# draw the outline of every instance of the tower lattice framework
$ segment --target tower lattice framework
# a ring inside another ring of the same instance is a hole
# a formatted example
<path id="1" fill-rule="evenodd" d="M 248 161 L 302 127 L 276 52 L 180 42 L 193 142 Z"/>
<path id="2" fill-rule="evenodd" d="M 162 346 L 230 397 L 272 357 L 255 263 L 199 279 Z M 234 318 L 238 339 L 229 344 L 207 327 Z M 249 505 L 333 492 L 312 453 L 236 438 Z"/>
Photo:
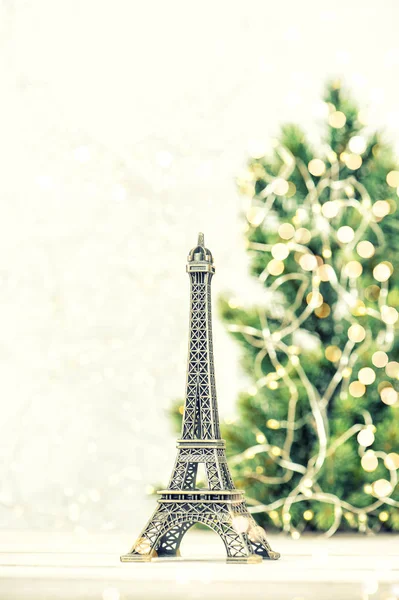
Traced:
<path id="1" fill-rule="evenodd" d="M 187 268 L 191 283 L 190 304 L 190 327 L 186 390 L 181 439 L 177 441 L 177 457 L 167 489 L 159 491 L 158 505 L 130 552 L 120 557 L 122 562 L 139 561 L 149 561 L 157 557 L 180 557 L 179 547 L 182 539 L 187 530 L 196 523 L 200 523 L 214 530 L 223 540 L 227 555 L 227 562 L 259 562 L 263 559 L 278 559 L 280 555 L 271 549 L 264 530 L 257 525 L 247 508 L 243 491 L 235 489 L 226 459 L 225 441 L 221 439 L 216 394 L 213 354 L 211 308 L 211 282 L 215 269 L 211 252 L 204 246 L 204 236 L 200 232 L 197 245 L 189 254 Z M 199 464 L 204 464 L 208 487 L 199 489 L 196 485 Z"/>

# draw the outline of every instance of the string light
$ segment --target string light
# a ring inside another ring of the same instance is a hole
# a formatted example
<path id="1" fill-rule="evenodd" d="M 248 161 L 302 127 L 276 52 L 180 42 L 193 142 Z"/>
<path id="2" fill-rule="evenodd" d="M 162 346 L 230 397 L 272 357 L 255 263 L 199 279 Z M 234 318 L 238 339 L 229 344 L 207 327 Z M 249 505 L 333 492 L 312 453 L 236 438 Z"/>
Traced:
<path id="1" fill-rule="evenodd" d="M 278 260 L 283 260 L 287 258 L 289 254 L 289 250 L 286 244 L 280 243 L 276 243 L 272 248 L 271 253 L 273 257 L 274 258 Z"/>
<path id="2" fill-rule="evenodd" d="M 399 454 L 394 452 L 387 454 L 384 460 L 384 464 L 387 469 L 392 470 L 399 469 Z"/>
<path id="3" fill-rule="evenodd" d="M 289 189 L 289 187 L 288 183 L 285 179 L 279 178 L 275 180 L 275 182 L 273 188 L 274 193 L 278 196 L 282 196 L 286 195 Z"/>
<path id="4" fill-rule="evenodd" d="M 378 466 L 378 459 L 376 455 L 372 450 L 367 450 L 369 451 L 366 451 L 361 460 L 361 464 L 363 469 L 367 472 L 372 472 L 376 470 Z M 371 493 L 372 489 L 371 485 L 370 487 L 370 492 L 368 493 Z"/>
<path id="5" fill-rule="evenodd" d="M 342 243 L 347 243 L 351 242 L 354 238 L 355 234 L 353 229 L 349 226 L 342 226 L 338 229 L 337 234 L 337 236 L 338 240 Z"/>
<path id="6" fill-rule="evenodd" d="M 349 392 L 353 397 L 358 398 L 363 396 L 366 390 L 365 384 L 359 381 L 353 381 L 349 386 Z"/>
<path id="7" fill-rule="evenodd" d="M 364 428 L 358 433 L 357 438 L 359 445 L 366 447 L 372 445 L 374 442 L 375 437 L 373 431 L 369 428 Z"/>
<path id="8" fill-rule="evenodd" d="M 388 376 L 392 378 L 398 378 L 399 376 L 399 363 L 395 361 L 391 361 L 387 363 L 385 367 L 385 371 Z"/>
<path id="9" fill-rule="evenodd" d="M 358 343 L 362 342 L 365 338 L 366 334 L 364 327 L 356 323 L 352 325 L 351 325 L 348 330 L 348 338 L 353 342 Z"/>
<path id="10" fill-rule="evenodd" d="M 341 358 L 342 354 L 341 350 L 336 346 L 328 346 L 325 351 L 325 355 L 327 359 L 328 360 L 332 362 L 336 362 Z"/>
<path id="11" fill-rule="evenodd" d="M 303 270 L 308 271 L 314 270 L 317 266 L 317 261 L 315 256 L 311 254 L 303 254 L 300 258 L 299 263 Z"/>
<path id="12" fill-rule="evenodd" d="M 322 319 L 327 318 L 330 314 L 331 310 L 330 306 L 326 303 L 322 302 L 324 303 L 319 307 L 315 309 L 315 312 L 316 316 Z"/>
<path id="13" fill-rule="evenodd" d="M 372 207 L 372 213 L 381 220 L 383 218 L 390 213 L 390 206 L 388 202 L 386 201 L 380 200 L 376 202 L 375 202 Z"/>
<path id="14" fill-rule="evenodd" d="M 374 366 L 378 368 L 382 368 L 385 367 L 388 362 L 388 355 L 383 351 L 376 351 L 372 356 L 372 362 Z"/>
<path id="15" fill-rule="evenodd" d="M 326 166 L 324 162 L 320 159 L 313 159 L 309 162 L 308 167 L 308 169 L 311 174 L 315 176 L 320 176 L 324 174 L 326 169 Z"/>
<path id="16" fill-rule="evenodd" d="M 367 147 L 367 143 L 364 137 L 356 135 L 356 136 L 351 137 L 350 141 L 349 139 L 348 147 L 351 152 L 357 154 L 363 154 L 365 151 Z"/>
<path id="17" fill-rule="evenodd" d="M 398 394 L 394 388 L 389 386 L 382 388 L 380 394 L 382 402 L 386 404 L 387 405 L 393 405 L 397 402 L 398 398 Z"/>
<path id="18" fill-rule="evenodd" d="M 389 496 L 392 492 L 392 485 L 388 480 L 384 479 L 380 479 L 376 481 L 372 484 L 373 489 L 373 493 L 378 497 L 385 497 Z"/>
<path id="19" fill-rule="evenodd" d="M 283 239 L 288 240 L 292 238 L 295 234 L 295 228 L 289 223 L 284 223 L 279 226 L 278 231 L 279 236 Z"/>
<path id="20" fill-rule="evenodd" d="M 367 240 L 363 240 L 358 243 L 356 249 L 357 249 L 357 253 L 363 258 L 370 258 L 374 255 L 375 251 L 375 247 L 374 246 L 371 242 Z"/>
<path id="21" fill-rule="evenodd" d="M 344 113 L 340 111 L 335 111 L 329 115 L 328 121 L 331 127 L 338 129 L 343 127 L 345 125 L 346 121 L 346 117 Z"/>
<path id="22" fill-rule="evenodd" d="M 277 293 L 288 280 L 298 279 L 297 293 L 281 319 L 281 327 L 274 331 L 276 315 L 265 330 L 263 347 L 250 327 L 237 325 L 252 343 L 258 354 L 256 360 L 262 362 L 267 353 L 276 377 L 259 380 L 258 385 L 274 390 L 281 386 L 289 393 L 287 420 L 267 419 L 265 425 L 270 430 L 280 429 L 286 436 L 282 444 L 268 446 L 267 454 L 286 471 L 282 478 L 300 472 L 301 479 L 288 496 L 272 503 L 253 507 L 253 512 L 266 511 L 275 523 L 283 521 L 285 530 L 299 536 L 298 530 L 293 527 L 290 511 L 294 503 L 310 499 L 314 502 L 324 501 L 319 474 L 326 459 L 351 437 L 357 438 L 362 469 L 367 473 L 379 472 L 383 464 L 392 473 L 399 469 L 399 454 L 370 448 L 376 441 L 376 428 L 369 413 L 361 410 L 363 396 L 377 394 L 374 386 L 378 375 L 378 395 L 386 406 L 399 406 L 399 397 L 393 383 L 399 379 L 399 362 L 388 360 L 393 341 L 393 327 L 399 320 L 398 310 L 388 304 L 388 282 L 393 272 L 393 265 L 386 261 L 370 261 L 384 244 L 384 233 L 379 224 L 398 208 L 392 199 L 372 199 L 356 177 L 356 171 L 362 167 L 365 152 L 371 150 L 373 156 L 378 156 L 382 149 L 376 143 L 370 148 L 365 137 L 355 134 L 338 156 L 329 149 L 324 160 L 315 157 L 305 164 L 277 142 L 275 149 L 282 162 L 280 172 L 271 184 L 265 167 L 261 176 L 268 184 L 253 201 L 258 209 L 261 202 L 267 214 L 251 215 L 252 220 L 260 219 L 265 231 L 278 231 L 279 240 L 269 246 L 260 244 L 258 249 L 272 255 L 265 272 L 275 277 L 270 285 Z M 298 343 L 305 330 L 304 323 L 314 315 L 320 319 L 331 318 L 337 333 L 324 351 L 325 360 L 333 364 L 335 372 L 321 398 L 315 397 L 314 383 L 308 380 L 301 354 L 309 348 L 311 336 L 302 343 Z M 327 417 L 326 408 L 336 392 L 343 401 L 351 401 L 359 405 L 357 421 L 341 438 L 332 439 L 324 424 Z M 370 512 L 384 523 L 389 510 L 375 513 L 375 501 L 360 508 L 329 494 L 337 515 L 327 534 L 335 531 L 343 514 L 351 525 L 367 532 Z M 291 455 L 296 430 L 309 420 L 316 428 L 318 447 L 314 457 L 305 465 L 297 465 Z M 364 492 L 377 498 L 389 498 L 394 486 L 387 478 L 363 485 Z M 301 175 L 308 194 L 296 210 L 286 198 L 296 193 L 296 188 L 289 175 L 294 172 Z M 293 373 L 301 379 L 300 387 L 307 395 L 310 413 L 301 419 L 295 419 L 295 405 L 298 400 L 299 388 L 293 377 Z M 331 127 L 339 129 L 345 126 L 347 116 L 330 103 L 328 120 Z M 399 171 L 389 171 L 386 182 L 393 188 L 399 187 Z M 356 319 L 367 315 L 367 320 L 375 319 L 376 329 L 361 325 Z M 284 210 L 293 215 L 289 221 L 279 223 L 279 216 Z M 313 510 L 307 509 L 302 514 L 305 522 L 314 519 Z M 267 436 L 255 431 L 256 442 L 264 445 Z M 365 111 L 358 111 L 357 122 L 365 122 Z M 268 311 L 261 311 L 261 320 L 267 321 Z M 381 381 L 382 368 L 390 381 Z M 397 501 L 390 497 L 391 506 L 399 506 Z M 299 352 L 291 352 L 292 345 L 299 346 Z M 369 278 L 371 271 L 375 282 L 371 284 Z M 346 332 L 347 340 L 340 346 Z M 291 270 L 296 263 L 299 269 Z"/>
<path id="23" fill-rule="evenodd" d="M 299 243 L 305 245 L 309 243 L 311 239 L 311 234 L 309 230 L 305 228 L 300 228 L 296 231 L 295 236 L 295 241 Z"/>
<path id="24" fill-rule="evenodd" d="M 335 201 L 326 201 L 322 206 L 321 211 L 322 209 L 322 214 L 327 218 L 331 219 L 337 216 L 339 212 L 340 208 L 339 202 Z"/>
<path id="25" fill-rule="evenodd" d="M 281 274 L 284 270 L 284 263 L 280 260 L 273 259 L 268 263 L 267 268 L 268 271 L 271 275 L 276 276 L 281 275 Z"/>
<path id="26" fill-rule="evenodd" d="M 345 272 L 347 276 L 351 278 L 355 278 L 360 277 L 363 271 L 363 268 L 360 262 L 359 262 L 355 260 L 348 262 L 345 267 Z"/>
<path id="27" fill-rule="evenodd" d="M 373 369 L 369 367 L 365 367 L 360 369 L 358 375 L 359 381 L 365 385 L 369 385 L 373 383 L 375 381 L 376 375 Z"/>
<path id="28" fill-rule="evenodd" d="M 248 222 L 255 227 L 260 225 L 264 219 L 266 214 L 265 210 L 263 207 L 253 206 L 251 207 L 250 207 L 246 214 Z"/>
<path id="29" fill-rule="evenodd" d="M 345 158 L 345 162 L 348 169 L 353 170 L 359 169 L 362 164 L 362 159 L 360 155 L 351 153 L 352 154 L 348 154 Z"/>
<path id="30" fill-rule="evenodd" d="M 386 180 L 387 184 L 391 187 L 396 188 L 399 186 L 399 171 L 397 171 L 393 170 L 387 173 Z"/>
<path id="31" fill-rule="evenodd" d="M 381 317 L 383 321 L 387 324 L 392 325 L 397 322 L 398 318 L 398 313 L 396 309 L 392 307 L 386 306 L 382 306 L 381 309 Z"/>
<path id="32" fill-rule="evenodd" d="M 379 263 L 373 270 L 373 276 L 376 280 L 380 282 L 384 282 L 388 280 L 391 275 L 391 271 L 388 266 L 384 263 Z"/>

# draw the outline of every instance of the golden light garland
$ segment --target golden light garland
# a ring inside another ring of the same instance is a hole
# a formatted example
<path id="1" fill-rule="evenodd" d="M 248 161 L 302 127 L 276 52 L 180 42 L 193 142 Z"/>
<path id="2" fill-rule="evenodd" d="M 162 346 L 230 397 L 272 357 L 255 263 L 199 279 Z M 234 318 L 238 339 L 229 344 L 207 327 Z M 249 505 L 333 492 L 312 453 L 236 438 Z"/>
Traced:
<path id="1" fill-rule="evenodd" d="M 388 377 L 399 378 L 399 364 L 388 359 L 393 343 L 393 324 L 399 319 L 396 309 L 387 305 L 388 285 L 394 267 L 383 260 L 372 270 L 375 283 L 365 290 L 371 300 L 378 298 L 378 309 L 368 308 L 360 299 L 358 282 L 363 270 L 362 264 L 355 258 L 369 259 L 375 255 L 376 245 L 363 237 L 370 228 L 380 244 L 384 244 L 384 235 L 379 224 L 392 209 L 387 201 L 372 202 L 366 188 L 352 175 L 340 180 L 340 159 L 352 172 L 360 167 L 367 144 L 363 136 L 355 135 L 349 140 L 348 149 L 339 158 L 330 150 L 329 165 L 317 158 L 311 160 L 307 166 L 286 148 L 276 142 L 274 148 L 283 161 L 278 176 L 274 178 L 262 168 L 262 177 L 269 183 L 259 195 L 254 194 L 254 174 L 249 171 L 248 180 L 241 185 L 251 198 L 247 213 L 249 227 L 260 227 L 271 213 L 276 197 L 284 196 L 293 185 L 288 179 L 297 167 L 309 192 L 291 222 L 280 222 L 276 226 L 280 240 L 274 244 L 248 243 L 248 248 L 271 255 L 266 268 L 258 277 L 263 284 L 272 276 L 271 291 L 277 291 L 287 281 L 297 279 L 300 283 L 295 301 L 286 310 L 279 330 L 271 332 L 265 310 L 259 309 L 260 329 L 232 323 L 229 330 L 243 335 L 248 342 L 258 350 L 254 369 L 260 374 L 253 395 L 264 386 L 274 390 L 283 382 L 290 394 L 286 420 L 269 419 L 266 426 L 271 430 L 283 428 L 286 432 L 285 440 L 281 447 L 272 446 L 261 432 L 256 437 L 258 444 L 233 458 L 231 463 L 235 464 L 264 452 L 285 471 L 278 477 L 269 477 L 256 470 L 251 476 L 265 483 L 276 485 L 290 480 L 295 472 L 300 474 L 300 480 L 287 496 L 268 504 L 259 504 L 253 499 L 252 513 L 267 512 L 272 521 L 278 524 L 280 508 L 284 529 L 297 538 L 301 532 L 293 526 L 290 511 L 293 504 L 311 500 L 334 505 L 334 522 L 325 533 L 328 537 L 337 530 L 343 516 L 361 531 L 368 531 L 368 515 L 384 505 L 399 508 L 399 502 L 390 497 L 398 482 L 399 454 L 372 450 L 376 429 L 371 414 L 363 409 L 363 421 L 355 424 L 339 438 L 333 441 L 329 437 L 327 409 L 335 391 L 342 384 L 341 392 L 360 399 L 376 378 L 375 369 L 384 369 Z M 299 350 L 285 344 L 286 338 L 296 332 L 313 312 L 320 318 L 326 318 L 332 310 L 339 321 L 343 312 L 348 323 L 346 344 L 343 349 L 333 346 L 326 347 L 325 356 L 338 367 L 322 397 L 303 369 Z M 360 463 L 365 472 L 372 473 L 380 463 L 386 467 L 388 479 L 378 479 L 365 487 L 373 498 L 367 507 L 357 507 L 333 494 L 323 491 L 318 481 L 318 476 L 327 458 L 352 436 L 357 436 Z M 291 454 L 295 431 L 311 419 L 314 421 L 319 444 L 318 452 L 310 458 L 307 465 L 296 463 Z M 371 334 L 355 318 L 364 315 L 379 321 L 383 327 L 378 338 L 378 348 L 372 356 L 372 365 L 357 369 L 358 360 L 371 343 Z M 292 375 L 298 378 L 306 391 L 309 404 L 309 415 L 299 421 L 295 420 L 298 391 Z M 335 230 L 330 221 L 348 209 L 356 210 L 360 219 L 357 230 L 345 224 Z M 341 272 L 335 267 L 329 240 L 334 237 L 349 259 Z M 398 393 L 388 381 L 384 387 L 379 388 L 381 401 L 390 406 L 398 406 Z M 337 303 L 334 309 L 324 302 L 319 283 L 328 281 L 337 294 Z M 337 129 L 344 126 L 346 118 L 342 112 L 332 111 L 329 117 L 330 126 Z M 316 235 L 322 239 L 322 257 L 316 255 L 306 246 Z M 267 354 L 275 371 L 264 376 L 259 365 Z M 298 272 L 285 272 L 285 261 L 292 253 L 298 265 Z M 399 187 L 399 171 L 390 171 L 386 182 L 392 187 Z M 311 521 L 314 515 L 312 510 L 304 510 L 304 521 Z M 390 514 L 386 510 L 379 513 L 379 521 L 385 522 Z M 285 365 L 279 357 L 283 355 L 287 360 Z M 311 175 L 320 177 L 316 184 Z M 326 189 L 331 197 L 325 201 Z"/>

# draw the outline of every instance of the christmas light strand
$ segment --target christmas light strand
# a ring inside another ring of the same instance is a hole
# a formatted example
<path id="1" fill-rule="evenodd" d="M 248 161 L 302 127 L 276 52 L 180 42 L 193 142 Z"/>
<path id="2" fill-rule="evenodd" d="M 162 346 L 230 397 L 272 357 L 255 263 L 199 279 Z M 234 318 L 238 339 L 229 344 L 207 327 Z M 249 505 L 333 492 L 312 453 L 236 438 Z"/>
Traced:
<path id="1" fill-rule="evenodd" d="M 260 328 L 237 324 L 228 325 L 229 331 L 240 334 L 257 350 L 254 367 L 257 378 L 256 392 L 266 386 L 273 390 L 282 382 L 290 393 L 286 419 L 272 425 L 286 430 L 285 440 L 281 447 L 269 444 L 265 435 L 259 434 L 264 441 L 233 457 L 231 462 L 236 465 L 264 452 L 284 471 L 282 476 L 271 477 L 252 471 L 249 477 L 274 486 L 289 481 L 295 472 L 301 476 L 289 494 L 269 504 L 259 504 L 257 500 L 250 499 L 253 513 L 267 512 L 277 525 L 280 517 L 276 510 L 280 508 L 284 529 L 297 538 L 300 530 L 292 524 L 291 509 L 294 504 L 312 501 L 331 504 L 334 508 L 334 521 L 324 535 L 332 535 L 340 525 L 343 515 L 361 531 L 368 531 L 367 516 L 384 505 L 399 507 L 399 502 L 390 497 L 398 482 L 399 454 L 367 449 L 373 444 L 376 427 L 369 411 L 361 411 L 363 422 L 357 422 L 335 441 L 330 439 L 327 408 L 340 384 L 342 395 L 362 396 L 375 377 L 373 366 L 360 368 L 357 380 L 351 381 L 351 376 L 359 359 L 372 343 L 372 334 L 357 322 L 356 316 L 365 316 L 380 321 L 384 327 L 378 334 L 377 343 L 381 356 L 373 355 L 382 364 L 393 343 L 397 311 L 387 304 L 389 278 L 393 270 L 391 263 L 381 262 L 374 268 L 373 275 L 379 286 L 378 310 L 365 306 L 360 297 L 358 280 L 363 268 L 359 260 L 347 260 L 339 271 L 336 267 L 330 242 L 333 238 L 348 259 L 356 253 L 363 259 L 371 258 L 376 249 L 365 237 L 370 228 L 381 247 L 386 241 L 379 223 L 390 211 L 388 201 L 379 201 L 373 204 L 366 188 L 353 176 L 340 179 L 340 161 L 355 167 L 363 162 L 359 154 L 337 157 L 333 151 L 328 152 L 329 167 L 319 159 L 314 159 L 307 165 L 278 142 L 274 149 L 283 162 L 277 178 L 268 174 L 262 165 L 262 177 L 268 184 L 259 194 L 255 194 L 253 182 L 256 176 L 251 169 L 241 182 L 251 198 L 247 208 L 248 227 L 254 229 L 268 224 L 268 218 L 276 220 L 273 206 L 277 198 L 285 196 L 289 189 L 290 177 L 297 167 L 309 192 L 290 223 L 279 223 L 280 240 L 276 245 L 249 241 L 247 249 L 272 255 L 270 260 L 258 278 L 263 285 L 272 279 L 268 287 L 273 293 L 281 290 L 285 283 L 297 280 L 299 284 L 296 297 L 281 319 L 280 328 L 271 332 L 266 309 L 258 309 Z M 348 338 L 342 351 L 336 347 L 336 371 L 321 397 L 302 365 L 299 349 L 283 342 L 287 337 L 294 335 L 313 312 L 322 319 L 330 314 L 332 308 L 324 302 L 320 289 L 321 281 L 329 282 L 338 296 L 334 311 L 336 320 L 348 320 Z M 382 459 L 390 479 L 379 479 L 367 487 L 376 500 L 361 508 L 322 490 L 318 478 L 325 461 L 353 436 L 358 436 L 359 459 L 368 471 Z M 291 455 L 295 433 L 312 420 L 314 424 L 318 442 L 318 452 L 310 458 L 307 465 L 297 464 Z M 306 392 L 310 414 L 296 421 L 296 410 L 299 394 L 294 378 L 298 378 Z M 349 210 L 356 211 L 359 221 L 356 231 L 346 224 L 334 230 L 331 220 Z M 381 399 L 387 404 L 398 404 L 397 394 L 392 385 L 381 390 Z M 284 273 L 284 260 L 293 253 L 298 263 L 298 272 Z M 317 235 L 322 239 L 322 257 L 316 256 L 307 245 Z M 395 379 L 399 374 L 399 364 L 387 361 L 386 371 Z M 262 361 L 267 355 L 275 371 L 264 375 L 262 371 Z M 349 147 L 364 139 L 357 136 L 349 141 Z M 303 308 L 305 294 L 309 288 L 307 305 Z M 311 174 L 321 175 L 316 185 Z M 313 517 L 312 511 L 306 511 L 308 521 Z M 313 220 L 311 230 L 303 226 Z M 285 365 L 278 355 L 286 358 Z"/>

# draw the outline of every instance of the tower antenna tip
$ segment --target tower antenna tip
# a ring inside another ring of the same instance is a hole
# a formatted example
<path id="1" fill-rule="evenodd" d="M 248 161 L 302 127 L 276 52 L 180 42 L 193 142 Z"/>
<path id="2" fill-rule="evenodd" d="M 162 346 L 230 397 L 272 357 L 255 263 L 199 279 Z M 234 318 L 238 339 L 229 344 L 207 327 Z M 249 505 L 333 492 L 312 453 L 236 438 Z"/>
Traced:
<path id="1" fill-rule="evenodd" d="M 204 246 L 204 234 L 200 232 L 198 235 L 198 246 Z"/>

